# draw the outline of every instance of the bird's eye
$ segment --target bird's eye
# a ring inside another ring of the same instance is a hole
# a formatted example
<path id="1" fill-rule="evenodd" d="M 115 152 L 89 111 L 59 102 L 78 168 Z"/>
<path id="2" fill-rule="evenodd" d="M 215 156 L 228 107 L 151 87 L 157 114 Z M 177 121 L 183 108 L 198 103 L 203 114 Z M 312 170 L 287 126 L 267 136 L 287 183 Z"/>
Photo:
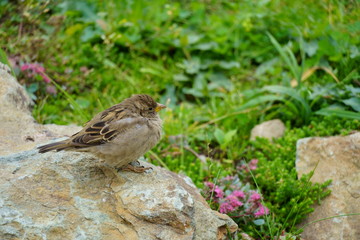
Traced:
<path id="1" fill-rule="evenodd" d="M 151 107 L 147 110 L 152 111 L 154 109 Z"/>

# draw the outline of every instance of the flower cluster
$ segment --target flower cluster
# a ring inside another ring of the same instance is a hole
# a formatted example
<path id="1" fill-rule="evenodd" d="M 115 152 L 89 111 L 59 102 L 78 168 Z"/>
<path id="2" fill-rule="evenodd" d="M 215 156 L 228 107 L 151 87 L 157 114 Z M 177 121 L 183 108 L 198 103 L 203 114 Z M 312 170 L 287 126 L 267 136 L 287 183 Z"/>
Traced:
<path id="1" fill-rule="evenodd" d="M 253 159 L 248 163 L 243 162 L 241 165 L 237 167 L 237 170 L 246 172 L 253 171 L 257 169 L 258 159 Z"/>
<path id="2" fill-rule="evenodd" d="M 212 182 L 205 182 L 204 194 L 207 200 L 216 208 L 222 213 L 227 214 L 233 218 L 247 217 L 258 218 L 265 215 L 269 214 L 269 210 L 262 203 L 262 197 L 257 191 L 250 189 L 250 184 L 243 185 L 238 177 L 239 176 L 228 176 L 221 179 L 215 184 Z"/>
<path id="3" fill-rule="evenodd" d="M 27 71 L 28 75 L 28 77 L 32 77 L 36 75 L 38 75 L 42 78 L 45 83 L 50 83 L 51 81 L 49 77 L 45 74 L 45 68 L 38 63 L 26 63 L 22 65 L 20 69 L 22 72 Z"/>
<path id="4" fill-rule="evenodd" d="M 21 63 L 20 59 L 18 57 L 14 57 L 9 59 L 13 68 L 15 69 L 19 69 L 26 77 L 32 79 L 30 78 L 38 77 L 46 84 L 45 89 L 46 93 L 53 94 L 51 95 L 56 95 L 57 91 L 54 85 L 50 84 L 51 80 L 45 72 L 45 68 L 40 64 L 35 62 L 36 63 Z M 28 91 L 30 95 L 34 94 L 35 91 L 37 91 L 39 85 L 36 82 L 36 87 L 31 88 L 31 87 L 27 88 Z M 36 99 L 35 94 L 33 99 Z M 30 83 L 29 86 L 31 86 Z"/>

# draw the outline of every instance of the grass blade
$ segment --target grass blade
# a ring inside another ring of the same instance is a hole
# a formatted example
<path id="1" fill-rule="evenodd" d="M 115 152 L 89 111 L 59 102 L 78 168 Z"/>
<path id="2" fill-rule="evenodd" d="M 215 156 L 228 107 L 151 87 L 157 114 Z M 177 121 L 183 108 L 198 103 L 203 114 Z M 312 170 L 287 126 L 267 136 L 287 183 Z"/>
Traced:
<path id="1" fill-rule="evenodd" d="M 67 100 L 82 117 L 84 120 L 85 121 L 89 120 L 90 118 L 90 116 L 83 111 L 82 111 L 80 106 L 79 105 L 72 97 L 69 93 L 68 93 L 59 85 L 51 78 L 47 75 L 46 75 L 56 87 L 56 88 L 64 94 L 67 99 Z"/>
<path id="2" fill-rule="evenodd" d="M 0 62 L 7 65 L 11 69 L 12 75 L 15 77 L 16 76 L 15 73 L 12 68 L 8 60 L 6 53 L 0 48 Z"/>
<path id="3" fill-rule="evenodd" d="M 258 105 L 264 103 L 272 101 L 283 101 L 284 99 L 284 97 L 283 96 L 275 95 L 266 95 L 262 96 L 259 96 L 253 99 L 252 99 L 238 108 L 237 111 L 239 111 L 247 109 Z"/>
<path id="4" fill-rule="evenodd" d="M 344 118 L 360 120 L 360 113 L 353 112 L 344 110 L 337 109 L 325 108 L 320 110 L 314 113 L 318 115 L 329 116 L 334 116 Z"/>
<path id="5" fill-rule="evenodd" d="M 304 116 L 305 122 L 308 122 L 309 118 L 310 120 L 311 113 L 311 109 L 307 101 L 294 89 L 289 87 L 277 86 L 267 86 L 262 89 L 275 93 L 277 93 L 289 96 L 289 97 L 294 99 L 300 103 L 302 107 L 302 112 Z"/>
<path id="6" fill-rule="evenodd" d="M 297 80 L 299 83 L 299 76 L 301 79 L 301 71 L 299 75 L 299 66 L 294 55 L 290 50 L 290 49 L 285 50 L 285 48 L 281 46 L 277 40 L 268 32 L 266 33 L 270 39 L 271 42 L 277 50 L 285 63 L 287 64 L 293 74 L 293 75 Z"/>

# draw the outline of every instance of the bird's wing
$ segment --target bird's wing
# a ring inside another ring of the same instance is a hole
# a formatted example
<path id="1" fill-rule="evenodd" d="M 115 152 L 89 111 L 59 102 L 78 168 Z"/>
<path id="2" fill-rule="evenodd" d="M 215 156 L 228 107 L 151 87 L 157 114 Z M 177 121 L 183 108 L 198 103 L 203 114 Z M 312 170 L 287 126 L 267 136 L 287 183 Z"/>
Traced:
<path id="1" fill-rule="evenodd" d="M 147 123 L 147 119 L 142 117 L 135 116 L 128 111 L 128 110 L 115 105 L 114 107 L 108 109 L 103 112 L 99 113 L 93 120 L 89 121 L 81 131 L 73 135 L 69 140 L 69 144 L 76 148 L 84 148 L 104 144 L 110 142 L 116 137 L 122 134 L 135 127 L 139 124 L 142 125 Z"/>

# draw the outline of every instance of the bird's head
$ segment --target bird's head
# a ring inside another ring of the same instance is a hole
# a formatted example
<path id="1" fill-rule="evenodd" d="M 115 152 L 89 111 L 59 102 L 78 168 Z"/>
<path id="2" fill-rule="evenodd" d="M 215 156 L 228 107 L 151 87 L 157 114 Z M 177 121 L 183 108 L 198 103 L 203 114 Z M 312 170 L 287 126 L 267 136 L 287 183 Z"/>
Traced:
<path id="1" fill-rule="evenodd" d="M 162 104 L 156 102 L 153 98 L 148 95 L 144 94 L 140 94 L 138 95 L 134 95 L 126 100 L 126 102 L 132 105 L 141 116 L 149 118 L 156 117 L 157 113 L 161 110 L 165 108 L 166 108 L 166 106 Z"/>

